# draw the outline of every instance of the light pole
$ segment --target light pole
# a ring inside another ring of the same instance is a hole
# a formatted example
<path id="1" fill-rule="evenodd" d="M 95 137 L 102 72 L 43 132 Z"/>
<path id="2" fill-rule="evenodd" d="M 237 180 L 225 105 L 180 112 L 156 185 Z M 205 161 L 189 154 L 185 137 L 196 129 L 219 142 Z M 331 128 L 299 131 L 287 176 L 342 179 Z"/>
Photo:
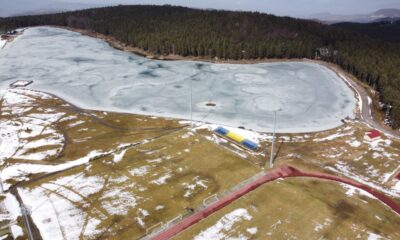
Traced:
<path id="1" fill-rule="evenodd" d="M 0 177 L 0 189 L 1 193 L 4 193 L 4 189 L 1 176 Z"/>
<path id="2" fill-rule="evenodd" d="M 276 111 L 274 111 L 274 120 L 273 135 L 271 149 L 270 158 L 269 165 L 271 169 L 273 166 L 274 150 L 275 139 L 276 127 Z"/>
<path id="3" fill-rule="evenodd" d="M 190 80 L 190 125 L 192 131 L 193 128 L 193 123 L 192 104 L 193 100 L 192 93 L 192 78 L 188 79 Z"/>
<path id="4" fill-rule="evenodd" d="M 22 203 L 20 207 L 21 209 L 21 213 L 23 214 L 23 218 L 28 231 L 28 239 L 30 240 L 34 240 L 34 239 L 31 228 L 29 220 L 28 215 L 32 214 L 31 213 L 30 209 L 23 204 Z"/>

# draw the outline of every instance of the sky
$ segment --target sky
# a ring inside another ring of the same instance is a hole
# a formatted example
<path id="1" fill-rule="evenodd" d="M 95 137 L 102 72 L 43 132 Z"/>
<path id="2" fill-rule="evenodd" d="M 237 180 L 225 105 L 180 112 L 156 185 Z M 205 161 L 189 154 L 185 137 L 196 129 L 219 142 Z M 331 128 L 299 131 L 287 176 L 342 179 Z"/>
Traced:
<path id="1" fill-rule="evenodd" d="M 93 7 L 105 5 L 130 4 L 166 4 L 186 6 L 200 8 L 207 8 L 237 10 L 256 11 L 274 14 L 276 15 L 298 17 L 307 17 L 319 13 L 327 13 L 344 15 L 361 14 L 370 13 L 383 8 L 400 8 L 400 0 L 0 0 L 0 16 L 6 16 L 22 14 L 43 10 L 55 10 L 64 9 L 66 10 Z"/>

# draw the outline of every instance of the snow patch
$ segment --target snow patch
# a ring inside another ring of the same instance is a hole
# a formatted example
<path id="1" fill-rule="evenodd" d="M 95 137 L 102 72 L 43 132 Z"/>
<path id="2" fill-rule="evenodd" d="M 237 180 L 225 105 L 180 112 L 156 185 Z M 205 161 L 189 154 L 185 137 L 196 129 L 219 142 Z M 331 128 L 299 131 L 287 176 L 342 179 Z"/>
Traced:
<path id="1" fill-rule="evenodd" d="M 118 153 L 114 153 L 113 161 L 116 163 L 121 161 L 123 158 L 127 150 L 128 149 L 126 149 L 122 150 L 122 151 Z"/>
<path id="2" fill-rule="evenodd" d="M 248 212 L 247 210 L 243 208 L 239 208 L 229 213 L 224 216 L 214 225 L 201 232 L 201 233 L 194 237 L 195 240 L 207 240 L 211 239 L 216 240 L 228 239 L 233 238 L 232 233 L 228 232 L 231 231 L 234 224 L 238 223 L 244 220 L 249 221 L 253 218 L 252 217 Z M 245 239 L 245 236 L 241 235 L 238 237 L 241 239 Z"/>

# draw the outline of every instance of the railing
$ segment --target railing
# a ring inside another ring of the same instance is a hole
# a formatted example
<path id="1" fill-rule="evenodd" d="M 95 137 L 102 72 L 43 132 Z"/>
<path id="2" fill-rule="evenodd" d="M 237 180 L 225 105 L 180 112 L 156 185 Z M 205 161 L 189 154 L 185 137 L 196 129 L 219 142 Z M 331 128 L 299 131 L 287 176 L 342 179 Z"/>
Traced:
<path id="1" fill-rule="evenodd" d="M 265 174 L 265 172 L 259 172 L 259 173 L 243 181 L 229 189 L 222 192 L 211 195 L 204 199 L 201 204 L 194 208 L 194 211 L 189 211 L 174 218 L 165 223 L 160 222 L 146 229 L 146 235 L 139 239 L 145 240 L 149 239 L 163 231 L 168 229 L 182 220 L 190 216 L 195 213 L 200 211 L 217 202 L 223 198 L 236 191 L 240 189 L 259 178 Z"/>

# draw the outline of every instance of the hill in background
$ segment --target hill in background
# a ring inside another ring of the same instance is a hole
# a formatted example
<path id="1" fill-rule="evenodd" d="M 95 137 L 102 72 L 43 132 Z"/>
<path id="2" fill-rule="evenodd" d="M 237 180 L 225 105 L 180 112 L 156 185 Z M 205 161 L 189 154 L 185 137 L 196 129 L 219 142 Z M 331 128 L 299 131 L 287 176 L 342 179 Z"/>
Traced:
<path id="1" fill-rule="evenodd" d="M 399 42 L 400 40 L 400 18 L 396 20 L 388 19 L 383 21 L 371 23 L 364 23 L 366 24 L 358 23 L 350 23 L 350 22 L 334 24 L 334 25 L 343 29 L 349 30 L 363 34 L 373 38 L 386 41 Z"/>
<path id="2" fill-rule="evenodd" d="M 368 14 L 346 15 L 339 15 L 328 13 L 322 13 L 314 14 L 309 16 L 309 19 L 315 19 L 323 22 L 330 23 L 347 22 L 364 23 L 377 22 L 385 20 L 391 20 L 400 18 L 400 9 L 381 9 L 379 10 Z"/>

